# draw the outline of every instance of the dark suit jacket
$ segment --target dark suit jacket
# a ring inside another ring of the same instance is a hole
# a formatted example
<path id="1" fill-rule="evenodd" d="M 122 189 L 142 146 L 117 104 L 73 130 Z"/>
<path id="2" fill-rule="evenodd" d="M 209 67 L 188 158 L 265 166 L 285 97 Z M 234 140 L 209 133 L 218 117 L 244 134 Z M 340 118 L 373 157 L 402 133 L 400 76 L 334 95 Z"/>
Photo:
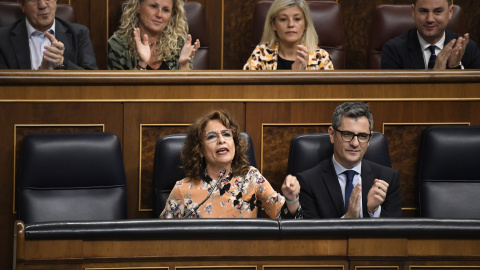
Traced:
<path id="1" fill-rule="evenodd" d="M 412 28 L 403 34 L 392 39 L 385 43 L 382 50 L 381 65 L 381 69 L 425 69 L 424 57 L 419 42 L 416 28 Z M 461 62 L 465 69 L 480 69 L 480 51 L 478 45 L 472 40 L 470 39 Z M 445 30 L 445 44 L 446 44 L 453 39 L 456 39 L 461 36 L 449 30 Z"/>
<path id="2" fill-rule="evenodd" d="M 315 167 L 296 175 L 301 186 L 300 199 L 300 203 L 303 210 L 305 218 L 341 218 L 344 214 L 344 202 L 339 182 L 334 167 L 332 158 L 323 161 Z M 398 171 L 375 163 L 364 159 L 362 162 L 362 210 L 364 219 L 370 217 L 367 208 L 367 195 L 375 179 L 380 179 L 386 181 L 389 185 L 386 198 L 384 202 L 381 206 L 381 217 L 401 217 L 402 213 L 401 209 L 402 199 L 399 175 Z"/>
<path id="3" fill-rule="evenodd" d="M 79 24 L 74 24 L 55 17 L 55 37 L 65 45 L 64 58 L 67 63 L 68 69 L 98 69 L 95 56 L 89 34 L 89 30 L 86 27 Z M 0 69 L 31 69 L 29 42 L 26 25 L 25 18 L 21 18 L 11 25 L 0 29 Z"/>

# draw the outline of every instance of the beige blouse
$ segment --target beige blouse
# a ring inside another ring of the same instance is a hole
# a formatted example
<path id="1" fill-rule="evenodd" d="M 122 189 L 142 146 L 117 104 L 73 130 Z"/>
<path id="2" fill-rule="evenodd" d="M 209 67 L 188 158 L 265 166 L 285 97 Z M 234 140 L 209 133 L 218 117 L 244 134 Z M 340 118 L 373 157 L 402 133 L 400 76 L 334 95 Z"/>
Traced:
<path id="1" fill-rule="evenodd" d="M 185 214 L 185 208 L 189 209 L 187 213 L 198 207 L 191 216 L 193 218 L 253 218 L 257 217 L 257 211 L 262 207 L 271 219 L 278 219 L 282 210 L 287 214 L 288 210 L 285 205 L 285 198 L 274 190 L 269 183 L 260 173 L 256 168 L 250 167 L 248 173 L 242 176 L 222 179 L 209 198 L 199 208 L 198 206 L 204 199 L 208 197 L 209 191 L 216 185 L 216 180 L 207 181 L 203 180 L 197 182 L 187 178 L 181 180 L 176 183 L 166 202 L 166 206 L 159 218 L 183 218 Z"/>

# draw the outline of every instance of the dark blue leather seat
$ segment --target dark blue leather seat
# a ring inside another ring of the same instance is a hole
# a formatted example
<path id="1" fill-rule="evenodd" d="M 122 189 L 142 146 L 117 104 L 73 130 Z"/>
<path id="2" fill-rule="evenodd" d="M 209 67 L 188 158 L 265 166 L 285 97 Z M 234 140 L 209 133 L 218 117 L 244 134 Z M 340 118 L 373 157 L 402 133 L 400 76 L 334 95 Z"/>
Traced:
<path id="1" fill-rule="evenodd" d="M 18 193 L 19 203 L 18 207 L 19 219 L 26 223 L 52 221 L 85 220 L 118 220 L 127 218 L 126 179 L 121 147 L 117 136 L 111 133 L 40 133 L 27 135 L 23 140 L 18 183 Z"/>
<path id="2" fill-rule="evenodd" d="M 480 199 L 479 195 L 480 187 L 480 126 L 434 126 L 425 130 L 420 148 L 419 167 L 419 199 L 420 213 L 421 217 L 440 218 L 480 218 Z"/>

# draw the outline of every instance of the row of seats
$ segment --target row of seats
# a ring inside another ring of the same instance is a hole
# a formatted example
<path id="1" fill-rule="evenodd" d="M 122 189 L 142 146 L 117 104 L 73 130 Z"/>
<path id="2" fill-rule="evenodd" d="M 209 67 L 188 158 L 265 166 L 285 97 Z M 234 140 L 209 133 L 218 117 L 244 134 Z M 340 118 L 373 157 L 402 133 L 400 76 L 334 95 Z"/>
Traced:
<path id="1" fill-rule="evenodd" d="M 127 218 L 126 178 L 120 143 L 116 135 L 109 133 L 40 133 L 27 135 L 23 141 L 18 185 L 19 205 L 19 219 L 27 223 L 50 221 L 79 220 L 119 220 Z M 421 147 L 419 185 L 420 212 L 422 217 L 443 218 L 478 218 L 480 214 L 480 201 L 477 194 L 480 189 L 480 178 L 476 172 L 480 159 L 480 126 L 435 126 L 425 130 Z M 163 209 L 167 198 L 176 181 L 186 177 L 181 169 L 180 153 L 186 134 L 174 134 L 158 139 L 155 150 L 154 167 L 154 208 L 153 214 L 156 218 Z M 298 135 L 291 140 L 288 164 L 288 173 L 295 174 L 314 166 L 323 160 L 332 156 L 333 148 L 326 133 Z M 388 144 L 383 134 L 375 132 L 364 158 L 390 167 Z M 243 137 L 249 141 L 248 160 L 252 166 L 256 166 L 255 156 L 251 139 L 247 133 L 242 133 Z"/>
<path id="2" fill-rule="evenodd" d="M 308 1 L 315 27 L 320 40 L 319 45 L 330 53 L 335 69 L 345 69 L 345 43 L 343 17 L 341 7 L 336 1 L 314 0 Z M 397 36 L 415 26 L 412 18 L 410 5 L 379 5 L 375 10 L 373 17 L 372 29 L 370 37 L 368 50 L 369 54 L 367 61 L 371 69 L 379 69 L 382 50 L 384 43 L 390 39 Z M 208 69 L 208 58 L 209 42 L 206 30 L 205 13 L 202 5 L 197 2 L 187 1 L 185 5 L 185 12 L 193 40 L 200 39 L 201 47 L 195 55 L 194 69 Z M 266 16 L 273 0 L 260 0 L 256 5 L 253 17 L 252 32 L 250 43 L 252 51 L 260 41 Z M 12 24 L 15 20 L 23 15 L 18 3 L 0 2 L 0 27 Z M 447 29 L 462 35 L 466 32 L 463 11 L 459 6 L 455 5 L 454 12 Z M 76 19 L 72 6 L 64 4 L 58 4 L 56 16 L 75 23 Z"/>

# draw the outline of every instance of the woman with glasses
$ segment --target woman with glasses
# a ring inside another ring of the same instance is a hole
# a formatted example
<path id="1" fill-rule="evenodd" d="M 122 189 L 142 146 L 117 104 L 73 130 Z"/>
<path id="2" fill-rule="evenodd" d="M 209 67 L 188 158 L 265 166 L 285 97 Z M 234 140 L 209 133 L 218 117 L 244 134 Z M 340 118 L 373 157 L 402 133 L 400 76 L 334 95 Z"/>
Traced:
<path id="1" fill-rule="evenodd" d="M 282 186 L 283 196 L 276 192 L 256 168 L 248 165 L 246 154 L 248 143 L 240 134 L 239 128 L 230 115 L 223 111 L 213 110 L 195 121 L 189 129 L 182 151 L 181 156 L 186 177 L 176 183 L 166 202 L 166 206 L 159 218 L 257 218 L 257 211 L 264 209 L 270 218 L 302 218 L 302 211 L 298 201 L 300 189 L 298 181 L 292 176 L 287 176 Z"/>

